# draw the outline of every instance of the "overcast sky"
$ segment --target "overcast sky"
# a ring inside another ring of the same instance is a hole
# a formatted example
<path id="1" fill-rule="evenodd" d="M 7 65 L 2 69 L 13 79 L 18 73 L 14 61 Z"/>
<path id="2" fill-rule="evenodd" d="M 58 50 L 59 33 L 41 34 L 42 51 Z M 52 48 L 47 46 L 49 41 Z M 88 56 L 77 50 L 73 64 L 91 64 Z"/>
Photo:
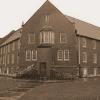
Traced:
<path id="1" fill-rule="evenodd" d="M 21 25 L 22 21 L 26 22 L 36 11 L 46 0 L 0 0 L 0 37 L 2 37 L 9 33 L 10 31 L 15 30 L 21 27 Z M 50 1 L 64 14 L 77 18 L 90 23 L 100 27 L 100 0 L 48 0 Z"/>

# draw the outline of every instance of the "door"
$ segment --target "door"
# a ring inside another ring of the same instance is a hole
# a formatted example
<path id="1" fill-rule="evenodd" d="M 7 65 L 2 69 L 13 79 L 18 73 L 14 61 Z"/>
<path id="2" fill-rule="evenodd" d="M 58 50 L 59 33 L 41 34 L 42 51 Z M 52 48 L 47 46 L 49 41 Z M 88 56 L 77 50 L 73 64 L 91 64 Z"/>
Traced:
<path id="1" fill-rule="evenodd" d="M 41 62 L 40 65 L 40 75 L 41 77 L 45 77 L 46 75 L 46 63 L 45 62 Z"/>

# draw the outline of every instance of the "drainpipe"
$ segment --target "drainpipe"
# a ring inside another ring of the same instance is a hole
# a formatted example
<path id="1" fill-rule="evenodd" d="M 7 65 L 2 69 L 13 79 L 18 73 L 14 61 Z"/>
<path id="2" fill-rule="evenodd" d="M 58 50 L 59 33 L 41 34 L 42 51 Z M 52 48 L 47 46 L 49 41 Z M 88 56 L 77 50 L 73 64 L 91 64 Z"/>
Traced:
<path id="1" fill-rule="evenodd" d="M 81 77 L 81 73 L 80 62 L 80 36 L 78 36 L 78 63 L 79 73 L 79 77 Z"/>

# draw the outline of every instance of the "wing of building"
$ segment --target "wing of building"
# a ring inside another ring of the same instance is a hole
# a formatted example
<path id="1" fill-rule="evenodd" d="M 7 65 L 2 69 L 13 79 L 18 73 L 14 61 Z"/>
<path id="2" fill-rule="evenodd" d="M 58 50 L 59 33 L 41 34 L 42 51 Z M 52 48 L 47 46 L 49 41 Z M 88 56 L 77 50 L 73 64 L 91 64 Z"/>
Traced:
<path id="1" fill-rule="evenodd" d="M 13 31 L 3 38 L 1 39 L 0 44 L 0 75 L 15 76 L 23 76 L 36 78 L 40 77 L 41 78 L 51 78 L 51 79 L 55 78 L 62 79 L 74 76 L 77 77 L 90 77 L 99 76 L 100 74 L 100 62 L 99 64 L 100 56 L 100 51 L 99 53 L 100 47 L 100 27 L 95 26 L 85 22 L 69 16 L 66 16 L 59 11 L 54 5 L 47 0 L 38 10 L 21 28 L 15 31 Z"/>

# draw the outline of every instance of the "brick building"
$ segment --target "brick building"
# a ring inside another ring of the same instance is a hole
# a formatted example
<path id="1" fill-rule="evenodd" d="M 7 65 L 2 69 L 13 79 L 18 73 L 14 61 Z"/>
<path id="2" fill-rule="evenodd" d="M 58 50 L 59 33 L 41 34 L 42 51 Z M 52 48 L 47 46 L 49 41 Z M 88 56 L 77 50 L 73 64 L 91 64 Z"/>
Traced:
<path id="1" fill-rule="evenodd" d="M 99 64 L 100 56 L 100 51 L 99 53 L 100 47 L 100 28 L 90 24 L 71 17 L 63 14 L 53 5 L 48 1 L 46 1 L 30 19 L 19 29 L 15 31 L 13 31 L 3 38 L 1 39 L 0 46 L 0 75 L 14 76 L 24 74 L 28 72 L 34 74 L 36 71 L 38 75 L 39 75 L 43 77 L 48 77 L 51 75 L 51 71 L 53 71 L 61 74 L 62 75 L 74 74 L 73 73 L 77 76 L 86 77 L 100 76 L 100 62 Z"/>

